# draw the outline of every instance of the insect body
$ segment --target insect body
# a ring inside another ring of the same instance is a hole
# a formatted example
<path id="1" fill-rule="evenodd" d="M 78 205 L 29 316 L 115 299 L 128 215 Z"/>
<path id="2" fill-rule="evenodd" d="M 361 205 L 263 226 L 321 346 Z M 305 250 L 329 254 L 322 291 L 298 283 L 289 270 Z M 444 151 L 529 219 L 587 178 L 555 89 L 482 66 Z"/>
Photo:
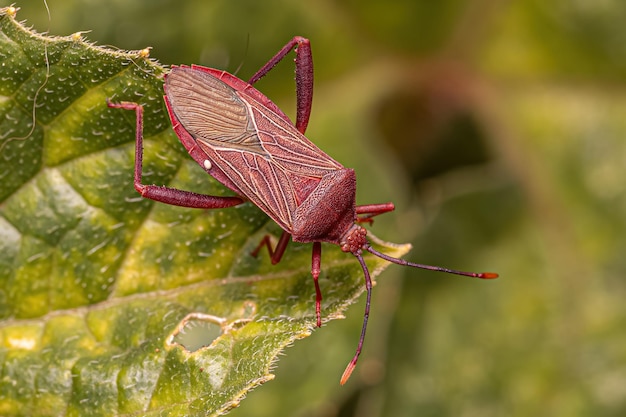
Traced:
<path id="1" fill-rule="evenodd" d="M 392 203 L 359 206 L 355 205 L 356 179 L 354 171 L 344 167 L 327 155 L 304 136 L 311 109 L 313 81 L 312 57 L 309 40 L 296 36 L 247 82 L 223 71 L 197 66 L 174 66 L 165 78 L 165 101 L 174 130 L 189 153 L 204 170 L 236 193 L 239 197 L 222 197 L 203 195 L 173 188 L 141 184 L 143 107 L 135 102 L 109 103 L 110 107 L 135 110 L 137 117 L 135 187 L 144 197 L 169 204 L 199 208 L 226 208 L 250 201 L 272 218 L 284 231 L 274 249 L 267 235 L 252 254 L 256 256 L 263 245 L 268 248 L 272 263 L 279 263 L 289 241 L 313 242 L 312 271 L 316 292 L 317 326 L 321 325 L 321 292 L 318 282 L 321 260 L 321 242 L 338 244 L 344 252 L 352 253 L 358 260 L 364 272 L 367 294 L 367 299 L 361 336 L 355 354 L 340 380 L 343 385 L 352 373 L 362 349 L 370 307 L 372 281 L 361 253 L 367 251 L 390 262 L 408 266 L 486 279 L 498 277 L 492 273 L 471 273 L 412 263 L 382 254 L 371 247 L 366 237 L 367 232 L 359 223 L 371 221 L 371 217 L 394 210 Z M 280 109 L 251 85 L 267 73 L 295 47 L 296 53 L 297 118 L 295 126 Z"/>
<path id="2" fill-rule="evenodd" d="M 188 144 L 201 150 L 202 164 L 208 172 L 234 191 L 263 210 L 296 241 L 303 242 L 321 241 L 339 244 L 343 234 L 355 221 L 355 208 L 356 178 L 353 170 L 345 168 L 320 150 L 292 125 L 284 114 L 266 106 L 263 102 L 267 98 L 253 94 L 247 94 L 243 82 L 223 72 L 197 66 L 193 67 L 173 67 L 165 82 L 166 102 L 177 134 Z"/>

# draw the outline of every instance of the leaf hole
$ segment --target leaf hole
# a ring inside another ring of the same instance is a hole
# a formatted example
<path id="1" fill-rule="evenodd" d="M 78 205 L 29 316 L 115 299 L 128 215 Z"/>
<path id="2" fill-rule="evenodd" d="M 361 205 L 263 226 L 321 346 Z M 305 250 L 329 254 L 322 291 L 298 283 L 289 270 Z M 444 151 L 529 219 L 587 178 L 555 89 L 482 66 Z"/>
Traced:
<path id="1" fill-rule="evenodd" d="M 193 313 L 186 316 L 179 324 L 169 340 L 169 345 L 178 345 L 190 352 L 195 352 L 201 348 L 209 346 L 224 333 L 223 327 L 225 319 L 215 316 L 199 313 Z"/>
<path id="2" fill-rule="evenodd" d="M 191 353 L 195 352 L 202 348 L 211 347 L 216 343 L 220 337 L 230 332 L 240 329 L 250 322 L 252 317 L 256 311 L 256 306 L 247 304 L 248 302 L 242 307 L 243 318 L 233 320 L 229 320 L 225 318 L 203 313 L 191 313 L 184 317 L 170 336 L 167 343 L 170 346 L 179 346 Z"/>

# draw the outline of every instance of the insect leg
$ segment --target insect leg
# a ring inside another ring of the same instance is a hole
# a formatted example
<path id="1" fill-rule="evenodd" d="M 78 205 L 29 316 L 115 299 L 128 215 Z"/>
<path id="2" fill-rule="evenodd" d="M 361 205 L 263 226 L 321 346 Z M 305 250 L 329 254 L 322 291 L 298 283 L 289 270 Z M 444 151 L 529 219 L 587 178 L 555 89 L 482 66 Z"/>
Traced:
<path id="1" fill-rule="evenodd" d="M 143 107 L 137 103 L 127 102 L 113 103 L 107 100 L 108 107 L 135 111 L 136 115 L 136 140 L 135 157 L 134 184 L 135 188 L 143 197 L 168 204 L 185 207 L 209 209 L 233 207 L 240 204 L 244 201 L 238 197 L 210 196 L 163 186 L 149 185 L 142 184 L 143 137 Z"/>
<path id="2" fill-rule="evenodd" d="M 356 211 L 357 215 L 361 214 L 363 216 L 357 217 L 357 222 L 362 223 L 373 223 L 372 217 L 389 212 L 393 211 L 395 208 L 393 203 L 389 202 L 389 203 L 374 204 L 368 205 L 362 205 L 356 206 Z"/>
<path id="3" fill-rule="evenodd" d="M 311 273 L 314 281 L 316 296 L 316 301 L 315 305 L 316 309 L 316 314 L 317 326 L 321 328 L 321 307 L 322 295 L 318 280 L 321 270 L 321 242 L 313 242 Z M 251 254 L 252 256 L 257 257 L 262 247 L 267 246 L 272 264 L 277 264 L 281 260 L 291 236 L 288 232 L 283 232 L 274 250 L 272 247 L 269 235 L 265 235 L 259 244 Z"/>
<path id="4" fill-rule="evenodd" d="M 274 250 L 271 244 L 270 235 L 265 235 L 257 247 L 251 253 L 252 256 L 257 257 L 262 247 L 267 246 L 272 265 L 279 263 L 285 251 L 291 237 L 291 235 L 284 231 L 281 236 Z"/>
<path id="5" fill-rule="evenodd" d="M 317 327 L 321 327 L 321 308 L 322 294 L 319 285 L 318 279 L 320 274 L 321 268 L 321 242 L 314 242 L 312 252 L 312 266 L 311 271 L 314 281 L 315 288 L 316 292 L 316 305 L 315 303 L 316 311 Z"/>
<path id="6" fill-rule="evenodd" d="M 297 109 L 296 116 L 296 127 L 301 133 L 305 133 L 309 120 L 312 105 L 313 87 L 313 65 L 311 49 L 309 40 L 300 36 L 296 36 L 291 40 L 273 57 L 249 80 L 249 84 L 253 84 L 264 76 L 293 49 L 295 48 L 296 56 L 295 60 Z"/>

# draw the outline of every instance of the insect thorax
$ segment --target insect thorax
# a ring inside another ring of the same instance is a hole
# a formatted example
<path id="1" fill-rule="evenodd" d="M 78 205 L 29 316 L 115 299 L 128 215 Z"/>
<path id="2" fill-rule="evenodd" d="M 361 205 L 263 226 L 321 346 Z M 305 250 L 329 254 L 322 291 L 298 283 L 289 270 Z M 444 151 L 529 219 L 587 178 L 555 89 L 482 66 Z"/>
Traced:
<path id="1" fill-rule="evenodd" d="M 341 169 L 330 173 L 324 176 L 318 185 L 298 208 L 294 216 L 292 235 L 294 241 L 303 242 L 314 242 L 318 241 L 339 244 L 344 235 L 351 229 L 356 220 L 355 202 L 356 186 L 356 178 L 353 169 Z"/>

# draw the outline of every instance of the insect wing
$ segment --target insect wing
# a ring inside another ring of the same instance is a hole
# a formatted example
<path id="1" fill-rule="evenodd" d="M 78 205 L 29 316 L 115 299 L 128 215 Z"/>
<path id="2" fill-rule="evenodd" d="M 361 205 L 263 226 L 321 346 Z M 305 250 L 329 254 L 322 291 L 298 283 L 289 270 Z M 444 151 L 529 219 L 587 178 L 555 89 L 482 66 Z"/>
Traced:
<path id="1" fill-rule="evenodd" d="M 178 67 L 171 70 L 166 80 L 166 91 L 168 100 L 178 121 L 192 135 L 211 163 L 216 165 L 241 191 L 244 196 L 270 216 L 285 230 L 291 233 L 293 216 L 298 206 L 315 188 L 325 174 L 344 168 L 315 146 L 283 118 L 248 95 L 236 90 L 209 74 L 185 67 Z"/>

